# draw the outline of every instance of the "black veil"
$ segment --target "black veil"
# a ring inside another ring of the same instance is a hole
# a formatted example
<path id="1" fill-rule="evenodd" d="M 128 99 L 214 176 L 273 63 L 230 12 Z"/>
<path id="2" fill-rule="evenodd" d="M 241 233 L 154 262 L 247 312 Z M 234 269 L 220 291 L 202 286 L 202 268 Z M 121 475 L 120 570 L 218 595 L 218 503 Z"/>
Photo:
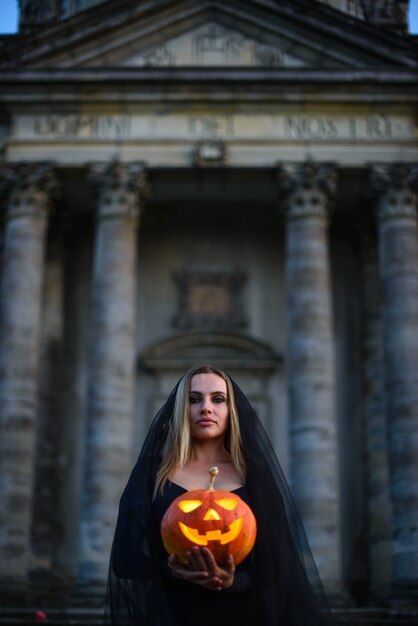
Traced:
<path id="1" fill-rule="evenodd" d="M 319 626 L 325 623 L 327 608 L 321 585 L 302 525 L 293 503 L 285 477 L 266 433 L 254 410 L 237 384 L 232 381 L 238 413 L 247 469 L 247 485 L 251 500 L 251 507 L 257 520 L 258 532 L 251 565 L 251 602 L 258 622 L 264 626 Z M 172 620 L 164 587 L 160 563 L 155 557 L 159 543 L 159 529 L 153 524 L 152 501 L 156 472 L 161 459 L 161 453 L 174 407 L 177 384 L 153 421 L 139 456 L 121 498 L 111 555 L 106 604 L 106 621 L 114 626 L 171 626 Z"/>

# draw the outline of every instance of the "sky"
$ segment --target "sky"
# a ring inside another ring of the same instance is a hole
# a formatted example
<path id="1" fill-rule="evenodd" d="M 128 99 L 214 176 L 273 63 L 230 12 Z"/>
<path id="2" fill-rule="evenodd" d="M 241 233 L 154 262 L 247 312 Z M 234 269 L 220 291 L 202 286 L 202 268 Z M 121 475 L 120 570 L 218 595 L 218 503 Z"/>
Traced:
<path id="1" fill-rule="evenodd" d="M 0 34 L 14 33 L 17 29 L 17 0 L 0 0 Z M 415 34 L 418 34 L 418 0 L 410 0 L 409 20 L 410 24 L 410 31 Z"/>

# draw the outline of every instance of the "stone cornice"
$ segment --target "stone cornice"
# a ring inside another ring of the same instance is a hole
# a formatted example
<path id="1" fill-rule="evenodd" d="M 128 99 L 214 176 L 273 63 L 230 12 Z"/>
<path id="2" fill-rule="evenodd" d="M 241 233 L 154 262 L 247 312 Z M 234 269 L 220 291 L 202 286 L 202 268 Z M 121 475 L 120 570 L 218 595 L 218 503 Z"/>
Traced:
<path id="1" fill-rule="evenodd" d="M 65 107 L 79 105 L 80 101 L 90 103 L 120 103 L 189 102 L 203 101 L 209 97 L 216 98 L 216 104 L 238 100 L 251 103 L 308 102 L 347 104 L 351 103 L 416 105 L 418 101 L 418 71 L 409 69 L 391 70 L 331 70 L 288 69 L 186 68 L 121 68 L 51 69 L 46 70 L 34 69 L 0 70 L 0 104 L 8 107 L 11 113 L 23 108 L 27 111 L 34 107 L 55 104 Z"/>
<path id="2" fill-rule="evenodd" d="M 145 67 L 136 67 L 125 68 L 121 67 L 61 68 L 51 68 L 46 69 L 12 68 L 0 68 L 0 84 L 15 84 L 39 82 L 52 83 L 69 82 L 74 83 L 111 81 L 116 82 L 142 81 L 189 82 L 209 81 L 218 82 L 248 82 L 279 83 L 296 82 L 343 83 L 348 80 L 359 84 L 366 83 L 399 84 L 416 83 L 418 76 L 418 69 L 410 68 L 362 69 L 321 69 L 299 68 L 235 68 L 231 67 L 219 68 L 191 68 L 173 67 L 167 68 Z"/>

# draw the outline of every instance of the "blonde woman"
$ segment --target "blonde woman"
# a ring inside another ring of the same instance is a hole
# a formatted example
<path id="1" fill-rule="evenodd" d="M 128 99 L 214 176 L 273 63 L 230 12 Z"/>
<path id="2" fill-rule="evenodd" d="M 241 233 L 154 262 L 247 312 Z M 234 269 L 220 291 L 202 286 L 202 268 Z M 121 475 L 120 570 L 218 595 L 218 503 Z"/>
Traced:
<path id="1" fill-rule="evenodd" d="M 192 368 L 181 379 L 155 418 L 121 500 L 110 566 L 108 596 L 108 614 L 113 625 L 152 626 L 248 626 L 259 623 L 265 626 L 318 626 L 323 623 L 324 604 L 320 585 L 299 519 L 296 513 L 277 459 L 259 420 L 244 394 L 225 372 L 210 366 Z M 258 532 L 254 550 L 237 568 L 231 556 L 226 565 L 220 566 L 208 548 L 194 547 L 188 554 L 187 565 L 181 564 L 174 555 L 166 555 L 160 536 L 160 523 L 165 511 L 175 498 L 189 490 L 207 487 L 209 466 L 220 468 L 216 488 L 235 492 L 251 506 L 257 520 Z M 305 567 L 309 568 L 311 582 L 308 581 Z"/>

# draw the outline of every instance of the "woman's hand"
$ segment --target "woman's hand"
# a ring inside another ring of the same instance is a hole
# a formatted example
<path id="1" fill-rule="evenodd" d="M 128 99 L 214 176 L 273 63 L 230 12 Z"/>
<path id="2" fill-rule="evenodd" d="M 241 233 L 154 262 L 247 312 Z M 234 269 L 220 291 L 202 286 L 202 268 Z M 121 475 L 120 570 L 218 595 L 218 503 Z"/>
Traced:
<path id="1" fill-rule="evenodd" d="M 227 589 L 232 586 L 234 579 L 235 567 L 233 557 L 229 556 L 226 564 L 222 568 L 217 564 L 212 554 L 208 548 L 193 547 L 187 554 L 188 558 L 187 566 L 180 563 L 174 555 L 170 556 L 168 562 L 169 567 L 173 576 L 191 583 L 199 585 L 209 590 L 219 591 Z"/>

